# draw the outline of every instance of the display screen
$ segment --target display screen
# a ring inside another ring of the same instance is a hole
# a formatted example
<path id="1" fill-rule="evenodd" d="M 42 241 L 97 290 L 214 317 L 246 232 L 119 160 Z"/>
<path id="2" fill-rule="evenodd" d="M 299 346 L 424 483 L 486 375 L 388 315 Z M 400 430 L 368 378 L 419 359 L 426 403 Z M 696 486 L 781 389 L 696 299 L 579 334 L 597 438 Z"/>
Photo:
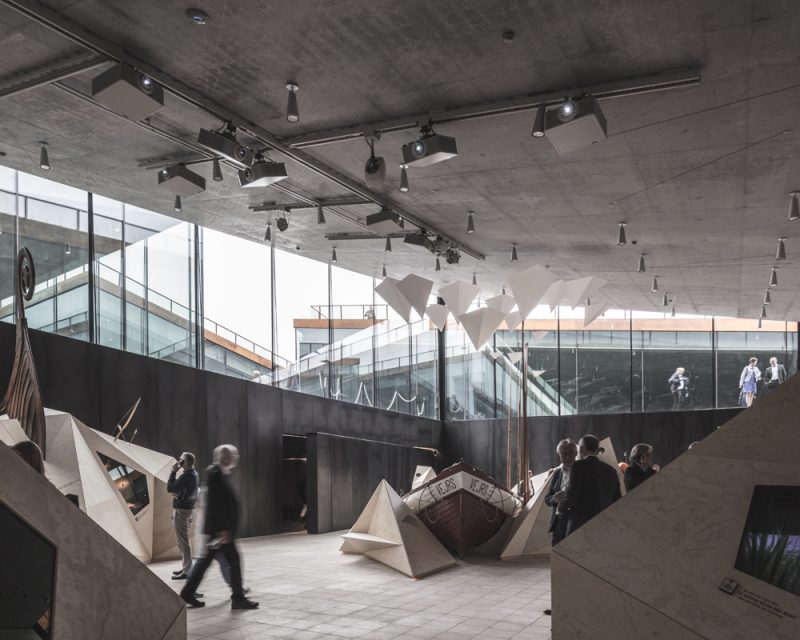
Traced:
<path id="1" fill-rule="evenodd" d="M 736 569 L 791 593 L 800 596 L 800 486 L 779 486 L 759 485 L 754 488 L 749 511 L 739 548 L 735 565 Z"/>
<path id="2" fill-rule="evenodd" d="M 128 507 L 133 515 L 136 515 L 149 504 L 149 496 L 145 474 L 98 452 L 99 457 L 115 485 L 125 500 Z"/>

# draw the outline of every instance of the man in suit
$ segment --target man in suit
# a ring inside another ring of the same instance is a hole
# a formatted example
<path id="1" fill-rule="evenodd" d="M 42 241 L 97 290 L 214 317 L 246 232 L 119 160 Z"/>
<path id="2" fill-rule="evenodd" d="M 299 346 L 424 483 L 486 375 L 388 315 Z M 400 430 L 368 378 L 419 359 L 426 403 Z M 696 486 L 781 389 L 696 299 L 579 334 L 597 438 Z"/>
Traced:
<path id="1" fill-rule="evenodd" d="M 764 379 L 766 382 L 766 393 L 770 392 L 774 390 L 787 379 L 787 373 L 784 365 L 778 363 L 776 357 L 771 357 L 769 361 L 770 366 L 766 368 L 764 375 Z"/>
<path id="2" fill-rule="evenodd" d="M 558 505 L 566 494 L 568 473 L 577 456 L 578 450 L 577 445 L 572 439 L 564 439 L 559 442 L 556 451 L 561 463 L 554 471 L 549 490 L 545 497 L 546 504 L 552 508 L 549 531 L 552 535 L 552 542 L 554 546 L 566 536 L 567 521 L 566 514 L 558 515 L 557 510 Z"/>
<path id="3" fill-rule="evenodd" d="M 214 463 L 206 469 L 207 500 L 203 533 L 210 537 L 205 556 L 196 562 L 180 595 L 183 600 L 192 607 L 203 607 L 206 603 L 199 600 L 196 591 L 206 571 L 215 557 L 222 555 L 230 566 L 231 578 L 230 585 L 232 590 L 231 609 L 256 609 L 260 604 L 245 597 L 242 582 L 240 558 L 235 543 L 236 530 L 238 525 L 239 509 L 238 498 L 230 478 L 231 470 L 238 464 L 239 456 L 237 448 L 232 445 L 220 445 L 214 451 L 213 459 Z"/>
<path id="4" fill-rule="evenodd" d="M 567 516 L 567 524 L 566 535 L 569 535 L 592 518 L 621 497 L 620 485 L 616 469 L 599 460 L 599 439 L 593 435 L 584 435 L 579 442 L 579 459 L 572 465 L 568 477 L 568 485 L 566 494 L 559 504 L 558 512 Z"/>

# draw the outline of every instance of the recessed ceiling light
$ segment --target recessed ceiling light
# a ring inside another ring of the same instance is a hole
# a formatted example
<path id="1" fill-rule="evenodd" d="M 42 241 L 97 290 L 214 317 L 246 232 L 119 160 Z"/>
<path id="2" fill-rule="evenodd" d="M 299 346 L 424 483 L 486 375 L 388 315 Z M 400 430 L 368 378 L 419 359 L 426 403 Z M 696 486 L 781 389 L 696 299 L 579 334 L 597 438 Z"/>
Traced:
<path id="1" fill-rule="evenodd" d="M 210 19 L 209 14 L 204 11 L 200 9 L 194 8 L 190 8 L 185 11 L 186 17 L 194 24 L 199 26 L 206 25 Z"/>

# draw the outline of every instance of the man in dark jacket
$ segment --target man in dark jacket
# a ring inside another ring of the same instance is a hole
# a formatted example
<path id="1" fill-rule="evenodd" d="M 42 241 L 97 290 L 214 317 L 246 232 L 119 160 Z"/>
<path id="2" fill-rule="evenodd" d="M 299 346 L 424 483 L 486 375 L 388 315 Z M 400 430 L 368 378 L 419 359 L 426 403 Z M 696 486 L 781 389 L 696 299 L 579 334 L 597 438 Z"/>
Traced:
<path id="1" fill-rule="evenodd" d="M 192 556 L 189 538 L 189 533 L 198 496 L 199 477 L 195 467 L 195 456 L 189 452 L 184 452 L 172 468 L 167 484 L 167 491 L 173 495 L 173 522 L 176 534 L 176 538 L 182 559 L 182 565 L 180 569 L 173 572 L 173 580 L 179 580 L 186 579 L 192 564 Z M 175 478 L 179 469 L 183 469 L 181 476 Z"/>
<path id="2" fill-rule="evenodd" d="M 616 470 L 598 459 L 599 449 L 599 439 L 593 435 L 586 435 L 579 441 L 579 451 L 580 459 L 573 464 L 569 471 L 567 493 L 558 506 L 558 512 L 567 516 L 567 536 L 621 497 L 620 483 Z"/>
<path id="3" fill-rule="evenodd" d="M 629 492 L 656 473 L 660 468 L 656 465 L 652 465 L 652 446 L 643 443 L 639 443 L 632 448 L 630 457 L 631 463 L 625 471 L 624 475 L 625 489 Z"/>
<path id="4" fill-rule="evenodd" d="M 206 571 L 215 557 L 221 554 L 230 566 L 232 597 L 231 609 L 253 609 L 259 607 L 258 603 L 246 598 L 242 585 L 241 566 L 238 551 L 235 545 L 235 537 L 238 524 L 239 510 L 238 499 L 230 477 L 231 470 L 235 467 L 239 459 L 238 451 L 234 445 L 220 445 L 214 451 L 214 463 L 206 469 L 207 500 L 203 533 L 210 537 L 205 556 L 196 562 L 192 569 L 186 584 L 180 594 L 182 599 L 192 607 L 201 607 L 206 604 L 197 598 L 196 591 Z"/>
<path id="5" fill-rule="evenodd" d="M 566 514 L 558 514 L 557 507 L 566 494 L 567 480 L 569 471 L 575 461 L 578 452 L 576 443 L 570 439 L 566 439 L 559 442 L 556 450 L 561 463 L 554 471 L 549 490 L 545 497 L 546 504 L 552 508 L 549 531 L 552 535 L 552 544 L 555 545 L 566 537 L 567 519 Z"/>

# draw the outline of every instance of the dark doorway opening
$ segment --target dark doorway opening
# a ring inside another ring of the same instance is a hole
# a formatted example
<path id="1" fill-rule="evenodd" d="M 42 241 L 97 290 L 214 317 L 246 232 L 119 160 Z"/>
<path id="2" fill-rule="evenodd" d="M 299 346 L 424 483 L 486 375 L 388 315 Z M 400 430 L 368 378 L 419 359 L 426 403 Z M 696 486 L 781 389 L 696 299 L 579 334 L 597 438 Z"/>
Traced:
<path id="1" fill-rule="evenodd" d="M 282 486 L 281 493 L 283 528 L 284 532 L 306 531 L 307 497 L 307 466 L 306 437 L 302 436 L 282 434 Z"/>

